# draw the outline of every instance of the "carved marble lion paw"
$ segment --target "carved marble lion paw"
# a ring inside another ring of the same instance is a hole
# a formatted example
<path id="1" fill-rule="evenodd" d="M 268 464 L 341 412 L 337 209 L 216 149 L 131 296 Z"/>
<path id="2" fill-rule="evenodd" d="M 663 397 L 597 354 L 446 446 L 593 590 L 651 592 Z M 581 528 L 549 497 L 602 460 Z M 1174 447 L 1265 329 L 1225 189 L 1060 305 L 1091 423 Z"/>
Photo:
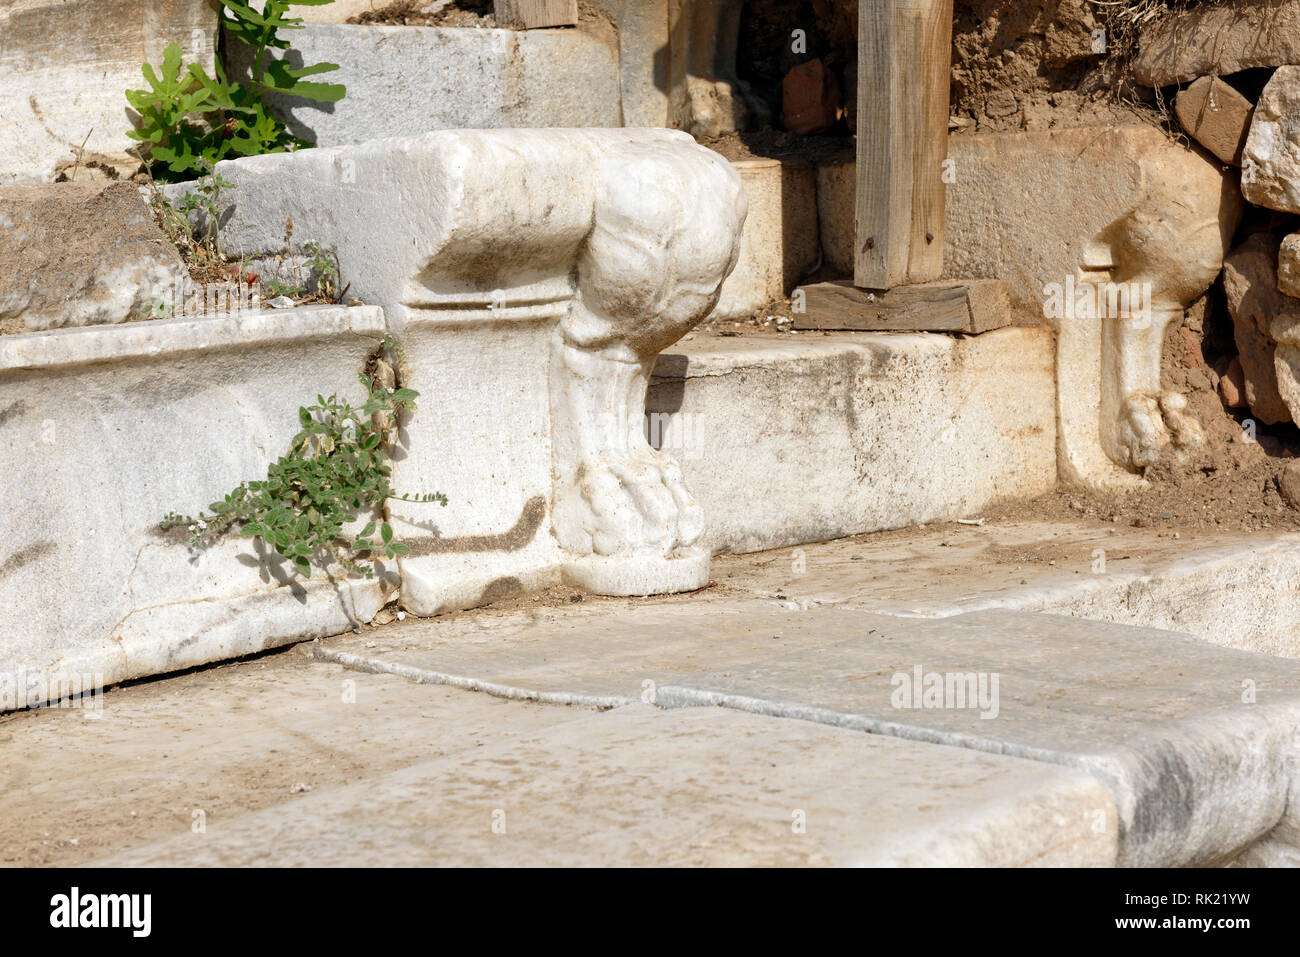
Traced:
<path id="1" fill-rule="evenodd" d="M 679 464 L 648 447 L 616 456 L 607 453 L 585 461 L 578 474 L 575 490 L 557 506 L 556 525 L 568 549 L 578 554 L 613 556 L 636 553 L 652 553 L 666 558 L 698 541 L 704 528 L 700 508 L 685 486 Z"/>
<path id="2" fill-rule="evenodd" d="M 1175 455 L 1181 457 L 1192 450 L 1202 447 L 1205 442 L 1204 432 L 1199 421 L 1187 411 L 1187 399 L 1180 394 L 1168 392 L 1158 397 L 1147 395 L 1131 396 L 1124 405 L 1119 430 L 1120 445 L 1127 459 L 1126 464 L 1139 469 L 1155 466 L 1171 448 Z"/>
<path id="3" fill-rule="evenodd" d="M 1157 464 L 1165 447 L 1170 443 L 1171 437 L 1165 425 L 1158 398 L 1150 395 L 1133 395 L 1126 400 L 1121 409 L 1118 438 L 1121 451 L 1126 460 L 1123 464 L 1140 470 Z"/>

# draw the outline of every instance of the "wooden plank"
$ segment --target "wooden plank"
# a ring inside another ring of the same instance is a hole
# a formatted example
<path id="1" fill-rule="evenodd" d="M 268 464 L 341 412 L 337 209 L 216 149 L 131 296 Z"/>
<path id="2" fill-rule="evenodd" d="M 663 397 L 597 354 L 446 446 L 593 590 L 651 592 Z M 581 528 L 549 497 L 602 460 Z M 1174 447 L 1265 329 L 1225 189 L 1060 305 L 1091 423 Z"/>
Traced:
<path id="1" fill-rule="evenodd" d="M 819 283 L 800 288 L 805 296 L 806 312 L 794 314 L 794 329 L 800 330 L 845 331 L 918 331 L 980 333 L 1012 325 L 1008 283 L 1001 280 L 972 280 L 956 282 L 947 281 L 901 286 L 889 291 L 872 292 L 858 288 L 848 281 Z"/>
<path id="2" fill-rule="evenodd" d="M 943 165 L 947 155 L 953 0 L 861 0 L 859 6 L 858 127 L 855 284 L 866 289 L 890 289 L 901 284 L 937 280 L 943 273 L 946 187 L 943 181 Z"/>
<path id="3" fill-rule="evenodd" d="M 578 21 L 577 0 L 494 0 L 494 16 L 499 27 L 510 29 L 528 29 L 576 25 Z"/>

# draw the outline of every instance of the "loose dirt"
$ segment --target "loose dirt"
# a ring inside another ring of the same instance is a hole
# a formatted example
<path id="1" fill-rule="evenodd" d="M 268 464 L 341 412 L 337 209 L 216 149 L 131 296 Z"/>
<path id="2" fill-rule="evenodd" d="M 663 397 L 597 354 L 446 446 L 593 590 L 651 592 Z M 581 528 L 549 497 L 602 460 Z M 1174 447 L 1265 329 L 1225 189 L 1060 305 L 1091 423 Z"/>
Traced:
<path id="1" fill-rule="evenodd" d="M 433 13 L 422 12 L 434 6 L 430 0 L 398 0 L 386 6 L 351 17 L 347 22 L 353 24 L 491 28 L 496 26 L 492 0 L 458 0 Z"/>
<path id="2" fill-rule="evenodd" d="M 850 138 L 835 136 L 805 136 L 785 131 L 768 129 L 750 132 L 727 132 L 717 137 L 699 139 L 701 144 L 733 162 L 765 158 L 808 163 L 815 165 L 830 165 L 836 162 L 855 159 L 854 141 Z"/>
<path id="3" fill-rule="evenodd" d="M 488 28 L 498 27 L 493 12 L 493 0 L 457 0 L 434 12 L 424 12 L 433 6 L 432 0 L 397 0 L 386 6 L 351 17 L 347 22 L 353 24 Z M 579 0 L 579 20 L 583 22 L 597 20 L 613 25 L 614 21 L 610 15 L 585 0 Z"/>

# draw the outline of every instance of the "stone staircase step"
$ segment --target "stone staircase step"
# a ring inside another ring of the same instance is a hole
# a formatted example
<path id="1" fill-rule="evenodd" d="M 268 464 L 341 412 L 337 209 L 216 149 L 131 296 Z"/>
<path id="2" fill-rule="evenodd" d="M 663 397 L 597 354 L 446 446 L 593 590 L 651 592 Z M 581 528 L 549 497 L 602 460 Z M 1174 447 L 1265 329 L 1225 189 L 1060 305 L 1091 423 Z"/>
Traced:
<path id="1" fill-rule="evenodd" d="M 678 601 L 627 607 L 605 606 L 511 616 L 417 623 L 394 630 L 395 644 L 372 638 L 373 650 L 346 639 L 325 645 L 317 654 L 334 661 L 342 650 L 354 667 L 381 672 L 399 666 L 431 682 L 462 675 L 518 689 L 646 698 L 669 708 L 710 705 L 1018 757 L 1085 770 L 1107 785 L 1119 809 L 1119 864 L 1139 866 L 1177 866 L 1224 861 L 1276 828 L 1288 813 L 1300 720 L 1300 662 L 1232 650 L 1164 631 L 1023 612 L 989 611 L 938 619 L 899 618 L 834 607 L 794 611 L 742 601 Z M 930 707 L 902 696 L 929 681 L 957 681 L 965 692 L 969 675 L 971 700 L 959 698 Z"/>
<path id="2" fill-rule="evenodd" d="M 774 866 L 1109 866 L 1115 861 L 1115 810 L 1107 790 L 1086 773 L 1007 757 L 870 735 L 805 722 L 773 720 L 727 710 L 703 709 L 669 712 L 634 704 L 606 714 L 590 714 L 517 738 L 500 738 L 465 755 L 438 758 L 222 822 L 199 839 L 187 834 L 100 859 L 97 866 L 634 866 L 647 865 Z"/>
<path id="3" fill-rule="evenodd" d="M 272 108 L 299 135 L 325 148 L 445 129 L 584 127 L 622 126 L 618 41 L 606 27 L 518 32 L 499 29 L 311 23 L 293 32 L 293 50 L 283 52 L 301 63 L 333 62 L 342 67 L 333 77 L 345 78 L 348 93 L 340 102 L 327 104 L 277 95 L 267 98 Z M 251 50 L 227 36 L 237 76 L 249 70 L 252 58 Z"/>
<path id="4" fill-rule="evenodd" d="M 937 621 L 898 619 L 876 630 L 876 646 L 865 654 L 861 637 L 794 653 L 726 673 L 699 674 L 658 690 L 662 706 L 723 705 L 775 716 L 801 717 L 841 726 L 1024 757 L 1089 770 L 1109 787 L 1120 812 L 1120 866 L 1168 867 L 1210 863 L 1229 856 L 1264 836 L 1283 820 L 1297 783 L 1293 772 L 1300 721 L 1300 664 L 1250 653 L 1227 652 L 1168 633 L 1061 617 L 1001 611 L 976 613 Z M 943 701 L 933 710 L 921 696 L 923 684 L 935 676 L 999 676 L 1000 701 L 995 709 L 953 706 Z M 897 709 L 903 690 L 912 690 L 911 709 Z"/>
<path id="5" fill-rule="evenodd" d="M 188 60 L 213 73 L 218 31 L 218 5 L 204 2 L 128 3 L 93 0 L 24 0 L 0 4 L 0 68 L 6 80 L 0 87 L 0 185 L 54 183 L 61 174 L 85 181 L 93 177 L 88 168 L 93 165 L 101 176 L 128 178 L 138 168 L 137 143 L 126 136 L 129 126 L 124 90 L 143 87 L 142 62 L 160 63 L 164 48 L 172 42 L 183 44 Z M 6 300 L 6 312 L 14 307 Z"/>
<path id="6" fill-rule="evenodd" d="M 996 518 L 983 525 L 944 524 L 808 545 L 792 550 L 717 558 L 713 575 L 721 588 L 799 608 L 832 605 L 907 617 L 936 618 L 989 609 L 1037 611 L 1182 632 L 1214 644 L 1300 659 L 1300 536 L 1292 533 L 1226 533 L 1213 529 L 1138 527 L 1081 519 L 1076 522 Z"/>

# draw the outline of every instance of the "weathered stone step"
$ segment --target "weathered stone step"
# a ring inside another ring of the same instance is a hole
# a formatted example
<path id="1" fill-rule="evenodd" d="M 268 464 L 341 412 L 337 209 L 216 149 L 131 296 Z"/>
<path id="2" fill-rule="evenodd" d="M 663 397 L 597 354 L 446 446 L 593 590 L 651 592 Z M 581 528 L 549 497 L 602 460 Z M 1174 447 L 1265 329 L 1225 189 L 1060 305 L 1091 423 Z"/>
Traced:
<path id="1" fill-rule="evenodd" d="M 130 127 L 124 91 L 145 86 L 141 63 L 160 64 L 165 46 L 179 42 L 190 59 L 212 74 L 218 27 L 218 5 L 202 0 L 10 0 L 0 5 L 0 92 L 0 184 L 51 183 L 62 173 L 84 181 L 91 178 L 87 166 L 127 177 L 140 166 L 132 150 L 139 145 L 125 136 Z"/>
<path id="2" fill-rule="evenodd" d="M 1086 770 L 1108 786 L 1119 812 L 1119 864 L 1173 866 L 1221 861 L 1238 853 L 1296 814 L 1294 771 L 1300 716 L 1300 662 L 1225 649 L 1167 632 L 1038 614 L 994 611 L 936 620 L 898 618 L 833 607 L 798 611 L 756 607 L 752 602 L 678 602 L 629 608 L 565 609 L 562 614 L 418 624 L 390 632 L 394 641 L 363 651 L 347 640 L 330 647 L 361 654 L 360 668 L 382 672 L 394 665 L 426 670 L 428 681 L 455 674 L 522 688 L 648 698 L 667 708 L 712 705 L 1041 761 Z"/>
<path id="3" fill-rule="evenodd" d="M 936 521 L 964 518 L 998 501 L 1036 497 L 1055 488 L 1057 476 L 1053 339 L 1048 329 L 1010 328 L 962 339 L 938 334 L 865 333 L 758 335 L 731 338 L 699 335 L 677 344 L 657 361 L 647 398 L 651 440 L 680 461 L 684 474 L 706 517 L 706 543 L 716 551 L 751 552 Z M 1015 382 L 1016 402 L 1007 402 L 1008 382 Z"/>
<path id="4" fill-rule="evenodd" d="M 212 825 L 201 839 L 188 834 L 99 860 L 99 866 L 457 866 L 826 865 L 911 866 L 1107 866 L 1115 861 L 1115 810 L 1107 790 L 1086 773 L 1002 756 L 862 734 L 805 722 L 766 719 L 729 710 L 699 709 L 666 713 L 642 704 L 603 714 L 589 714 L 528 736 L 499 738 L 468 756 L 458 753 Z"/>
<path id="5" fill-rule="evenodd" d="M 1049 612 L 1102 621 L 1178 631 L 1220 645 L 1300 659 L 1300 535 L 1227 533 L 1212 530 L 1141 528 L 1094 521 L 1018 522 L 1001 519 L 982 525 L 944 525 L 803 546 L 797 550 L 718 558 L 713 578 L 727 589 L 797 607 L 832 605 L 907 617 L 937 618 L 990 609 Z"/>
<path id="6" fill-rule="evenodd" d="M 1046 761 L 1087 770 L 1109 786 L 1120 814 L 1120 864 L 1126 866 L 1176 866 L 1214 862 L 1237 852 L 1277 827 L 1296 798 L 1293 770 L 1300 724 L 1300 664 L 1242 653 L 1242 657 L 1166 633 L 1066 618 L 1009 612 L 982 612 L 939 621 L 901 620 L 875 627 L 879 646 L 867 654 L 860 638 L 803 650 L 730 672 L 697 675 L 658 691 L 664 706 L 723 705 L 774 716 L 810 718 L 825 723 Z M 976 680 L 981 693 L 999 675 L 993 706 L 956 707 L 940 693 L 931 709 L 931 680 Z"/>
<path id="7" fill-rule="evenodd" d="M 296 134 L 322 147 L 356 144 L 371 140 L 447 129 L 616 127 L 622 125 L 618 44 L 611 31 L 594 26 L 573 30 L 514 31 L 498 29 L 311 23 L 292 33 L 292 49 L 275 54 L 298 63 L 332 62 L 341 68 L 327 79 L 347 85 L 347 96 L 333 104 L 276 95 L 267 97 L 272 108 Z M 250 69 L 252 50 L 226 34 L 236 76 Z"/>

